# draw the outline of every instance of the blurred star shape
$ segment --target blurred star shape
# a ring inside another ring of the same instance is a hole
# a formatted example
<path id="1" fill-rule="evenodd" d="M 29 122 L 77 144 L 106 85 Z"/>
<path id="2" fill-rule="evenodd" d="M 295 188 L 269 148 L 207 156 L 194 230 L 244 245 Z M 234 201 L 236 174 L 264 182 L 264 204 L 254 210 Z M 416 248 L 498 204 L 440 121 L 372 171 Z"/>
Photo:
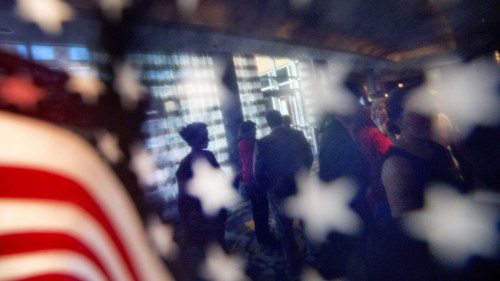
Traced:
<path id="1" fill-rule="evenodd" d="M 121 19 L 122 15 L 124 9 L 132 5 L 132 1 L 130 0 L 98 0 L 98 3 L 105 16 L 109 19 L 114 21 L 118 21 Z"/>
<path id="2" fill-rule="evenodd" d="M 97 142 L 97 146 L 99 150 L 105 157 L 108 160 L 112 163 L 118 163 L 123 156 L 123 154 L 119 147 L 119 141 L 117 136 L 106 131 L 99 131 L 96 135 Z"/>
<path id="3" fill-rule="evenodd" d="M 177 9 L 183 16 L 188 17 L 194 14 L 199 6 L 200 0 L 176 0 L 176 3 Z"/>
<path id="4" fill-rule="evenodd" d="M 427 75 L 429 89 L 435 90 L 442 112 L 448 116 L 459 129 L 457 137 L 462 138 L 466 137 L 477 125 L 494 125 L 500 123 L 500 97 L 497 93 L 500 73 L 497 67 L 488 61 L 478 60 L 473 62 L 452 67 L 444 68 L 438 72 L 429 72 Z"/>
<path id="5" fill-rule="evenodd" d="M 144 188 L 148 188 L 154 186 L 157 182 L 156 174 L 157 170 L 157 166 L 154 158 L 151 152 L 145 148 L 138 144 L 134 144 L 131 149 L 131 157 L 130 168 L 136 175 L 138 179 L 140 185 Z"/>
<path id="6" fill-rule="evenodd" d="M 194 176 L 188 183 L 188 192 L 192 195 L 200 199 L 203 211 L 210 216 L 214 216 L 223 208 L 231 208 L 239 201 L 239 195 L 232 186 L 232 177 L 224 173 L 221 169 L 215 168 L 205 160 L 198 160 L 193 165 L 193 170 Z"/>
<path id="7" fill-rule="evenodd" d="M 306 233 L 313 240 L 317 242 L 323 241 L 327 236 L 330 231 L 335 231 L 349 235 L 353 235 L 359 232 L 361 227 L 361 222 L 358 216 L 349 206 L 358 189 L 350 179 L 342 178 L 329 183 L 324 183 L 315 175 L 307 175 L 303 173 L 297 176 L 298 193 L 286 201 L 285 207 L 288 214 L 293 217 L 297 217 L 303 220 Z"/>
<path id="8" fill-rule="evenodd" d="M 134 110 L 137 106 L 137 104 L 144 95 L 144 88 L 141 84 L 138 79 L 138 75 L 137 71 L 131 64 L 127 63 L 118 63 L 114 65 L 115 75 L 114 88 L 120 95 L 122 107 L 128 110 Z"/>
<path id="9" fill-rule="evenodd" d="M 309 7 L 312 2 L 312 0 L 289 0 L 290 6 L 297 10 L 305 9 Z"/>
<path id="10" fill-rule="evenodd" d="M 179 250 L 173 238 L 174 230 L 172 226 L 163 223 L 158 216 L 154 216 L 148 220 L 146 228 L 148 235 L 151 239 L 154 246 L 158 251 L 161 256 L 168 258 L 174 258 Z"/>
<path id="11" fill-rule="evenodd" d="M 206 278 L 210 280 L 217 281 L 249 281 L 250 279 L 246 276 L 244 272 L 245 268 L 245 262 L 241 257 L 233 255 L 228 255 L 224 252 L 220 246 L 212 245 L 207 251 L 207 256 L 205 261 L 201 267 L 201 275 Z"/>
<path id="12" fill-rule="evenodd" d="M 313 85 L 314 98 L 313 100 L 316 107 L 322 113 L 334 113 L 342 115 L 352 114 L 356 110 L 357 101 L 353 94 L 349 92 L 344 83 L 352 67 L 348 64 L 333 60 L 328 62 L 328 66 L 320 67 L 317 68 L 317 80 Z"/>
<path id="13" fill-rule="evenodd" d="M 0 77 L 0 99 L 2 103 L 10 105 L 14 105 L 21 109 L 26 110 L 30 110 L 36 108 L 39 101 L 45 97 L 45 93 L 43 89 L 38 87 L 33 84 L 31 77 L 27 76 L 17 75 L 2 77 Z"/>
<path id="14" fill-rule="evenodd" d="M 74 16 L 74 11 L 70 5 L 61 0 L 39 0 L 35 1 L 31 0 L 18 0 L 17 3 L 16 12 L 23 20 L 37 24 L 44 32 L 51 34 L 60 34 L 62 30 L 62 22 L 71 20 Z"/>
<path id="15" fill-rule="evenodd" d="M 409 233 L 414 236 L 428 241 L 433 254 L 445 264 L 452 266 L 462 266 L 470 256 L 477 255 L 489 257 L 497 254 L 499 249 L 499 234 L 496 228 L 499 218 L 499 210 L 491 206 L 474 201 L 469 196 L 461 195 L 451 187 L 435 185 L 429 188 L 425 195 L 425 209 L 408 214 L 405 220 L 405 225 Z"/>
<path id="16" fill-rule="evenodd" d="M 94 104 L 98 101 L 98 96 L 102 94 L 105 90 L 105 85 L 99 80 L 95 74 L 88 74 L 82 75 L 70 73 L 70 79 L 66 83 L 65 87 L 68 91 L 72 92 L 76 92 L 80 94 L 84 102 L 88 104 Z"/>

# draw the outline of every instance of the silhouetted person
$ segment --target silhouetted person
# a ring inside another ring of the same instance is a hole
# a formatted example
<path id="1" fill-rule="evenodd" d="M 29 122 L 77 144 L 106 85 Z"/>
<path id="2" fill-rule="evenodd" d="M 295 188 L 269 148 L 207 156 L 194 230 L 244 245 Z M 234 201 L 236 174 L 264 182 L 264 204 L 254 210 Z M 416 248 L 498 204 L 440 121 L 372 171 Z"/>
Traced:
<path id="1" fill-rule="evenodd" d="M 458 171 L 454 165 L 450 152 L 444 147 L 433 140 L 432 121 L 433 116 L 416 111 L 414 106 L 409 103 L 411 92 L 405 88 L 392 93 L 386 105 L 389 121 L 399 133 L 399 138 L 388 151 L 382 169 L 382 181 L 388 198 L 392 219 L 384 222 L 371 232 L 371 239 L 367 249 L 367 266 L 369 274 L 374 280 L 454 280 L 444 276 L 446 273 L 433 257 L 426 242 L 409 236 L 401 224 L 401 219 L 410 212 L 419 210 L 424 207 L 424 196 L 426 188 L 433 182 L 447 183 L 453 185 L 459 184 Z M 432 95 L 420 97 L 431 99 Z"/>
<path id="2" fill-rule="evenodd" d="M 350 207 L 364 220 L 365 224 L 370 221 L 371 216 L 365 196 L 370 180 L 370 169 L 369 164 L 355 141 L 349 133 L 355 119 L 355 115 L 336 116 L 328 113 L 323 119 L 320 127 L 318 160 L 319 164 L 319 178 L 325 182 L 332 182 L 341 178 L 347 178 L 353 182 L 357 187 L 357 191 L 356 195 L 350 203 Z M 330 231 L 325 242 L 317 246 L 315 252 L 316 260 L 315 265 L 320 274 L 326 279 L 330 280 L 335 278 L 346 277 L 351 280 L 358 280 L 351 274 L 358 274 L 362 257 L 361 249 L 363 240 L 358 237 L 354 237 L 333 231 Z"/>
<path id="3" fill-rule="evenodd" d="M 442 145 L 434 141 L 435 137 L 432 128 L 432 123 L 435 116 L 425 115 L 414 110 L 408 101 L 411 93 L 407 91 L 399 90 L 393 93 L 387 103 L 387 109 L 390 121 L 396 125 L 400 132 L 400 136 L 388 152 L 382 168 L 382 179 L 389 202 L 392 217 L 398 217 L 406 213 L 423 207 L 425 188 L 430 184 L 436 182 L 447 183 L 458 188 L 463 189 L 464 184 L 457 166 L 450 151 Z M 428 93 L 428 100 L 433 97 Z"/>
<path id="4" fill-rule="evenodd" d="M 189 193 L 189 189 L 188 182 L 193 178 L 193 164 L 197 161 L 202 160 L 206 161 L 215 168 L 219 168 L 219 164 L 211 151 L 207 150 L 209 140 L 208 135 L 207 125 L 203 123 L 199 123 L 195 122 L 183 127 L 180 132 L 181 137 L 186 141 L 191 148 L 191 152 L 183 158 L 176 173 L 179 187 L 178 204 L 179 211 L 186 236 L 187 242 L 203 248 L 210 242 L 216 242 L 224 246 L 224 230 L 226 215 L 225 211 L 223 210 L 213 217 L 207 216 L 202 209 L 200 200 Z"/>
<path id="5" fill-rule="evenodd" d="M 258 185 L 255 180 L 253 171 L 254 155 L 256 141 L 256 124 L 249 120 L 243 122 L 240 126 L 238 147 L 238 151 L 241 163 L 240 178 L 240 185 L 243 192 L 251 201 L 253 218 L 255 225 L 255 231 L 258 242 L 265 245 L 270 245 L 273 241 L 268 222 L 269 218 L 269 205 L 266 191 Z"/>
<path id="6" fill-rule="evenodd" d="M 391 141 L 395 141 L 396 140 L 396 136 L 395 135 L 391 135 L 388 130 L 387 125 L 388 118 L 386 108 L 386 103 L 385 99 L 377 99 L 372 102 L 372 103 L 370 107 L 370 117 L 373 121 L 376 126 L 380 131 L 391 139 Z"/>
<path id="7" fill-rule="evenodd" d="M 271 130 L 270 134 L 257 141 L 255 156 L 254 171 L 257 182 L 269 192 L 269 199 L 272 211 L 276 221 L 277 233 L 279 239 L 285 255 L 293 265 L 298 265 L 299 259 L 299 250 L 294 238 L 293 221 L 285 212 L 283 204 L 288 197 L 296 193 L 296 188 L 295 177 L 297 172 L 301 170 L 309 170 L 313 161 L 313 155 L 309 144 L 303 135 L 300 136 L 282 127 L 282 117 L 279 111 L 273 110 L 266 114 L 266 120 Z"/>
<path id="8" fill-rule="evenodd" d="M 381 218 L 390 218 L 390 212 L 386 194 L 382 183 L 381 176 L 382 165 L 385 158 L 385 154 L 392 145 L 391 139 L 381 131 L 370 117 L 370 110 L 367 108 L 361 108 L 358 113 L 354 121 L 352 132 L 353 137 L 369 164 L 369 172 L 370 178 L 366 196 L 367 201 L 374 217 Z"/>

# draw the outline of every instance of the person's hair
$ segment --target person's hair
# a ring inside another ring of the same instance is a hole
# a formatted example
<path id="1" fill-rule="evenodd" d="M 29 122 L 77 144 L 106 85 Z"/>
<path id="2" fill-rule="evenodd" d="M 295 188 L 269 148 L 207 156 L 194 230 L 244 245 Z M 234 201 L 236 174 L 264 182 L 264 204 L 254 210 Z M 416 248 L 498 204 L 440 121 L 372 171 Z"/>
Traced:
<path id="1" fill-rule="evenodd" d="M 179 133 L 183 140 L 187 142 L 189 146 L 193 147 L 205 141 L 206 141 L 207 133 L 207 124 L 199 122 L 195 122 L 187 125 L 181 129 Z"/>
<path id="2" fill-rule="evenodd" d="M 252 131 L 256 128 L 256 123 L 250 120 L 245 120 L 247 121 L 242 122 L 239 129 L 239 139 L 254 139 L 255 137 L 255 133 L 254 135 Z"/>
<path id="3" fill-rule="evenodd" d="M 282 117 L 281 113 L 277 110 L 270 110 L 266 115 L 266 119 L 267 123 L 270 127 L 274 127 L 281 126 L 282 124 Z"/>

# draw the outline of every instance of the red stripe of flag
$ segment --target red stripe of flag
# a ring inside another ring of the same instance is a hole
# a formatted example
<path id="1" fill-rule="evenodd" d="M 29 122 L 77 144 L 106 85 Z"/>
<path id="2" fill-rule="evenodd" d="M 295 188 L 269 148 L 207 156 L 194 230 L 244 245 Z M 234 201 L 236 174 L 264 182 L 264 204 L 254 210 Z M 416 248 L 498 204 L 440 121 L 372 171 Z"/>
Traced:
<path id="1" fill-rule="evenodd" d="M 67 250 L 81 254 L 85 256 L 95 264 L 106 276 L 107 280 L 112 280 L 110 272 L 105 267 L 98 257 L 94 253 L 91 249 L 72 236 L 60 233 L 28 232 L 15 234 L 0 235 L 0 255 L 9 255 L 50 250 Z"/>
<path id="2" fill-rule="evenodd" d="M 65 274 L 62 274 L 55 273 L 51 274 L 47 274 L 39 275 L 31 277 L 19 279 L 14 280 L 17 281 L 56 281 L 54 280 L 61 281 L 86 281 L 88 280 L 83 280 L 77 277 Z"/>
<path id="3" fill-rule="evenodd" d="M 133 243 L 133 241 L 122 241 L 109 221 L 102 209 L 85 189 L 85 188 L 78 183 L 70 179 L 54 173 L 30 168 L 12 167 L 4 166 L 0 168 L 0 198 L 53 200 L 72 204 L 84 210 L 98 221 L 101 226 L 105 229 L 123 258 L 132 275 L 133 280 L 138 280 L 138 275 L 122 243 Z"/>

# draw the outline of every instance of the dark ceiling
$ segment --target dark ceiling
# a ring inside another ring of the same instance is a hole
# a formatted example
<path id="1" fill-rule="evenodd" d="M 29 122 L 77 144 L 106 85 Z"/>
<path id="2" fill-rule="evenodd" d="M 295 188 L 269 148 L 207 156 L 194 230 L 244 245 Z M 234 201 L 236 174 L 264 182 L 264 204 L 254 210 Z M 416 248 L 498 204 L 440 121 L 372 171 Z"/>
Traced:
<path id="1" fill-rule="evenodd" d="M 280 40 L 296 44 L 326 49 L 344 51 L 395 61 L 399 61 L 444 52 L 456 51 L 466 59 L 498 48 L 500 39 L 500 2 L 496 0 L 239 0 L 206 0 L 200 2 L 196 9 L 191 12 L 180 13 L 175 8 L 176 1 L 155 1 L 151 14 L 153 18 L 207 27 L 246 37 Z"/>
<path id="2" fill-rule="evenodd" d="M 144 29 L 145 34 L 136 34 L 137 46 L 156 45 L 169 45 L 178 48 L 221 48 L 224 44 L 232 51 L 240 47 L 246 52 L 270 51 L 261 46 L 235 43 L 256 40 L 260 42 L 273 42 L 275 54 L 286 50 L 285 46 L 310 48 L 322 52 L 337 52 L 359 55 L 389 62 L 403 63 L 442 54 L 457 54 L 466 60 L 500 49 L 500 2 L 496 0 L 201 0 L 197 1 L 143 0 L 136 2 L 125 14 L 134 18 L 133 23 L 154 27 Z M 46 36 L 31 24 L 19 23 L 14 14 L 15 0 L 1 0 L 0 5 L 0 28 L 8 27 L 16 31 L 11 35 L 0 34 L 0 42 L 22 40 L 37 42 L 48 40 L 64 43 L 85 43 L 102 39 L 95 34 L 100 25 L 94 23 L 98 12 L 95 8 L 95 1 L 77 0 L 67 0 L 78 10 L 78 19 L 66 24 L 64 33 L 58 37 Z M 196 32 L 202 36 L 179 35 L 178 30 L 185 32 Z M 194 6 L 179 6 L 179 3 L 198 3 Z"/>

